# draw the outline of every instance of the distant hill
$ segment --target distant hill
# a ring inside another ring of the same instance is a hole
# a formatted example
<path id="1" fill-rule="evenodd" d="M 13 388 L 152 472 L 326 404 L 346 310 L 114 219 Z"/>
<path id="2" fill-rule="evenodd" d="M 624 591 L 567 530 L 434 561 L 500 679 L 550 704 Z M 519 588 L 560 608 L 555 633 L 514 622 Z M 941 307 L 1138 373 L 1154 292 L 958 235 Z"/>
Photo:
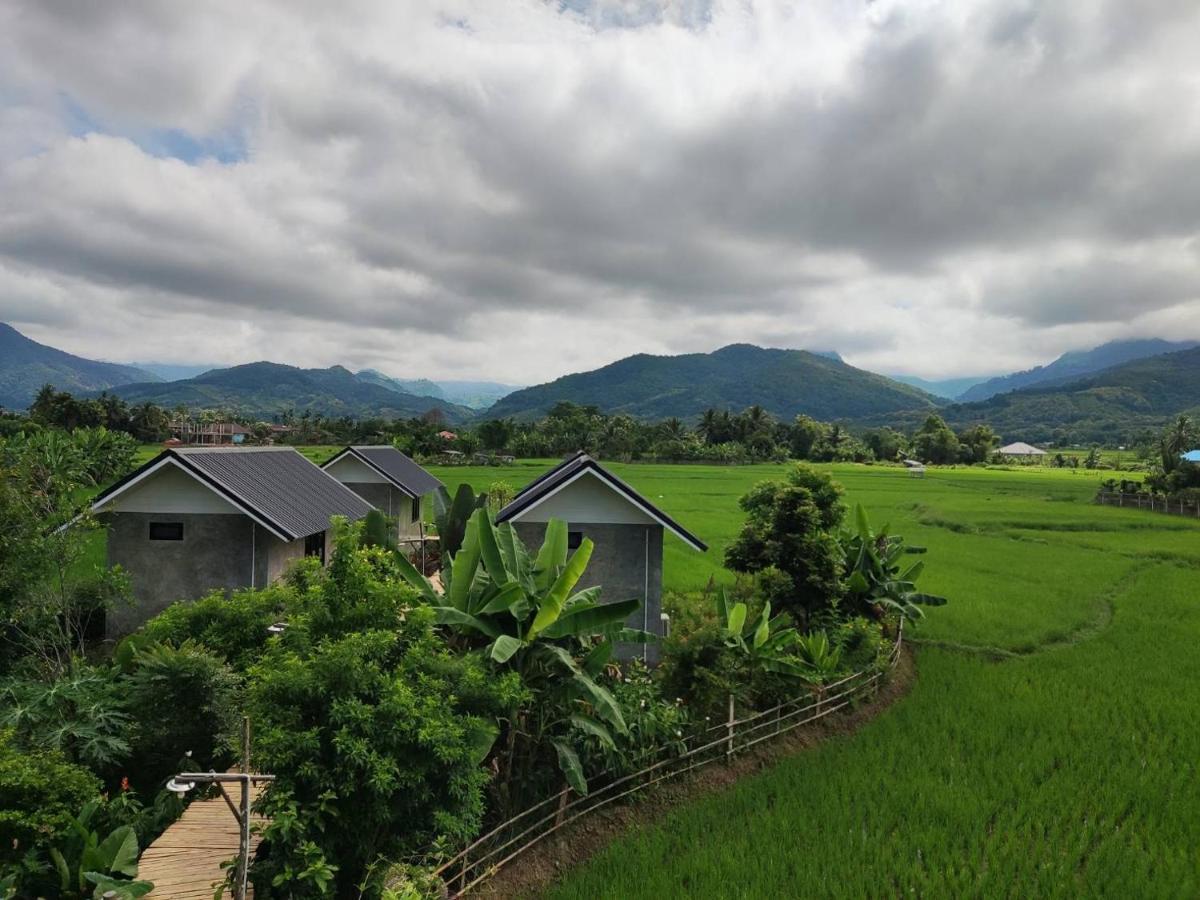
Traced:
<path id="1" fill-rule="evenodd" d="M 894 374 L 887 376 L 897 381 L 920 389 L 936 397 L 952 400 L 959 399 L 963 393 L 985 380 L 983 376 L 938 380 L 927 380 L 914 376 Z"/>
<path id="2" fill-rule="evenodd" d="M 1174 342 L 1158 339 L 1146 339 L 1110 342 L 1087 351 L 1077 351 L 1064 354 L 1050 364 L 984 381 L 968 389 L 956 398 L 963 402 L 983 401 L 995 395 L 1038 385 L 1060 384 L 1131 361 L 1161 354 L 1189 349 L 1200 345 L 1196 341 Z"/>
<path id="3" fill-rule="evenodd" d="M 213 370 L 192 378 L 166 383 L 147 383 L 122 386 L 112 391 L 130 402 L 151 402 L 169 408 L 181 405 L 193 408 L 222 408 L 265 419 L 289 410 L 299 413 L 306 411 L 332 416 L 404 418 L 418 416 L 432 409 L 440 409 L 447 422 L 462 421 L 471 411 L 439 398 L 419 396 L 394 390 L 362 380 L 341 366 L 324 369 L 305 369 L 269 362 L 257 362 L 228 368 Z"/>
<path id="4" fill-rule="evenodd" d="M 1200 347 L 1136 360 L 1063 384 L 1044 385 L 995 396 L 985 401 L 946 407 L 942 413 L 952 426 L 961 427 L 981 422 L 989 424 L 1007 440 L 1111 445 L 1128 441 L 1139 429 L 1158 429 L 1179 413 L 1195 413 L 1200 407 Z"/>
<path id="5" fill-rule="evenodd" d="M 932 410 L 936 404 L 928 394 L 879 375 L 860 370 L 823 355 L 799 350 L 766 349 L 738 343 L 713 352 L 670 356 L 635 355 L 593 371 L 565 376 L 549 383 L 519 390 L 500 400 L 485 413 L 487 417 L 512 417 L 526 420 L 542 416 L 560 400 L 595 406 L 609 413 L 625 413 L 647 419 L 699 417 L 707 408 L 742 409 L 757 403 L 779 418 L 789 419 L 801 412 L 822 419 L 841 419 L 913 409 Z"/>
<path id="6" fill-rule="evenodd" d="M 214 363 L 202 364 L 183 364 L 167 362 L 143 362 L 135 361 L 128 364 L 134 367 L 144 370 L 165 381 L 173 381 L 191 378 L 209 371 L 225 367 L 221 364 Z"/>
<path id="7" fill-rule="evenodd" d="M 407 380 L 393 378 L 373 369 L 366 369 L 355 374 L 358 378 L 393 389 L 424 396 L 440 398 L 452 403 L 474 409 L 485 409 L 512 392 L 519 390 L 521 386 L 487 381 L 442 380 L 436 381 L 427 379 Z"/>
<path id="8" fill-rule="evenodd" d="M 31 340 L 7 324 L 0 323 L 0 407 L 23 410 L 29 406 L 39 389 L 46 383 L 53 384 L 56 389 L 77 394 L 101 390 L 132 382 L 155 381 L 156 375 L 134 367 L 85 359 Z"/>

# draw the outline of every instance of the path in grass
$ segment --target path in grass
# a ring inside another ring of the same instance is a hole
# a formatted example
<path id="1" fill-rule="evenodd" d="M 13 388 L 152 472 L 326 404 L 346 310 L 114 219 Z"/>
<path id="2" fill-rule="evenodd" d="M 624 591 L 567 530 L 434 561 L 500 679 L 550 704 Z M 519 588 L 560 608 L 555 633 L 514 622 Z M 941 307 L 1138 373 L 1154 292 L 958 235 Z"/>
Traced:
<path id="1" fill-rule="evenodd" d="M 555 897 L 998 896 L 1194 897 L 1200 894 L 1200 732 L 1196 646 L 1200 633 L 1200 525 L 1151 513 L 1091 506 L 1096 477 L 1052 472 L 939 471 L 920 481 L 885 468 L 834 467 L 851 500 L 864 502 L 876 522 L 891 521 L 900 532 L 929 548 L 926 588 L 951 596 L 952 605 L 933 611 L 919 634 L 918 681 L 909 697 L 856 734 L 796 757 L 727 791 L 672 812 L 665 820 L 633 832 L 572 873 L 550 895 Z M 667 548 L 668 586 L 694 588 L 719 569 L 720 551 L 738 528 L 737 496 L 757 478 L 776 476 L 779 467 L 744 468 L 631 466 L 619 472 L 715 546 L 701 559 L 676 546 Z M 479 487 L 503 477 L 518 486 L 538 471 L 461 470 Z"/>

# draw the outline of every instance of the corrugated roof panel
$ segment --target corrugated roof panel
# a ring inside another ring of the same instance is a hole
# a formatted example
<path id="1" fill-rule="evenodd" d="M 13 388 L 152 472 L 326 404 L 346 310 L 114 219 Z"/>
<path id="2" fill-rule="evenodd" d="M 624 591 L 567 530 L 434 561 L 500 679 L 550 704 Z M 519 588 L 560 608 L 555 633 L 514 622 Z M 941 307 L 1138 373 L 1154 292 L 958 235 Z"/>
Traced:
<path id="1" fill-rule="evenodd" d="M 423 468 L 408 456 L 394 447 L 385 445 L 376 446 L 355 446 L 347 449 L 375 468 L 402 490 L 415 497 L 423 496 L 437 489 L 443 483 Z"/>
<path id="2" fill-rule="evenodd" d="M 328 528 L 331 516 L 344 516 L 353 522 L 362 518 L 372 509 L 370 504 L 291 448 L 215 449 L 190 448 L 169 451 L 184 464 L 234 496 L 294 538 L 304 537 Z"/>

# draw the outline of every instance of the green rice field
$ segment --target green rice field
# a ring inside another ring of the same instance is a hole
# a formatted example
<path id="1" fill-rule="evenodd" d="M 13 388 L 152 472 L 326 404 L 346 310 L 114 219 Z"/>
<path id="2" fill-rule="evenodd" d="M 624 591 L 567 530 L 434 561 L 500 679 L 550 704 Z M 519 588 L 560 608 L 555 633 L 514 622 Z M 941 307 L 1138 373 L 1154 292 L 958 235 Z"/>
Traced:
<path id="1" fill-rule="evenodd" d="M 915 637 L 918 676 L 911 692 L 870 724 L 634 831 L 566 875 L 549 895 L 556 898 L 773 897 L 1200 897 L 1200 523 L 1146 512 L 1093 506 L 1098 474 L 1052 470 L 931 469 L 923 480 L 889 467 L 829 466 L 851 500 L 929 551 L 923 587 L 950 597 L 951 605 L 932 610 Z M 737 498 L 756 480 L 779 475 L 783 467 L 613 465 L 614 470 L 713 546 L 703 557 L 667 538 L 666 587 L 693 590 L 721 574 L 721 551 L 740 526 Z M 545 462 L 498 468 L 437 469 L 448 485 L 467 480 L 479 489 L 502 479 L 517 488 L 545 469 Z"/>

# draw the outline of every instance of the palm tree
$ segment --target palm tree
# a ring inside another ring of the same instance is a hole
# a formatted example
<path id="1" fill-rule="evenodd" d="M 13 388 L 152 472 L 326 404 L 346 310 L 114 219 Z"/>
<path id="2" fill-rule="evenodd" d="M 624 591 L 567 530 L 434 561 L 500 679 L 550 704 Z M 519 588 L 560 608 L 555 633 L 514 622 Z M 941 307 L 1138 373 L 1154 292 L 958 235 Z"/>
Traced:
<path id="1" fill-rule="evenodd" d="M 1195 427 L 1187 415 L 1181 414 L 1167 429 L 1164 433 L 1161 440 L 1161 452 L 1164 471 L 1170 472 L 1176 468 L 1182 455 L 1193 448 L 1196 440 Z"/>

